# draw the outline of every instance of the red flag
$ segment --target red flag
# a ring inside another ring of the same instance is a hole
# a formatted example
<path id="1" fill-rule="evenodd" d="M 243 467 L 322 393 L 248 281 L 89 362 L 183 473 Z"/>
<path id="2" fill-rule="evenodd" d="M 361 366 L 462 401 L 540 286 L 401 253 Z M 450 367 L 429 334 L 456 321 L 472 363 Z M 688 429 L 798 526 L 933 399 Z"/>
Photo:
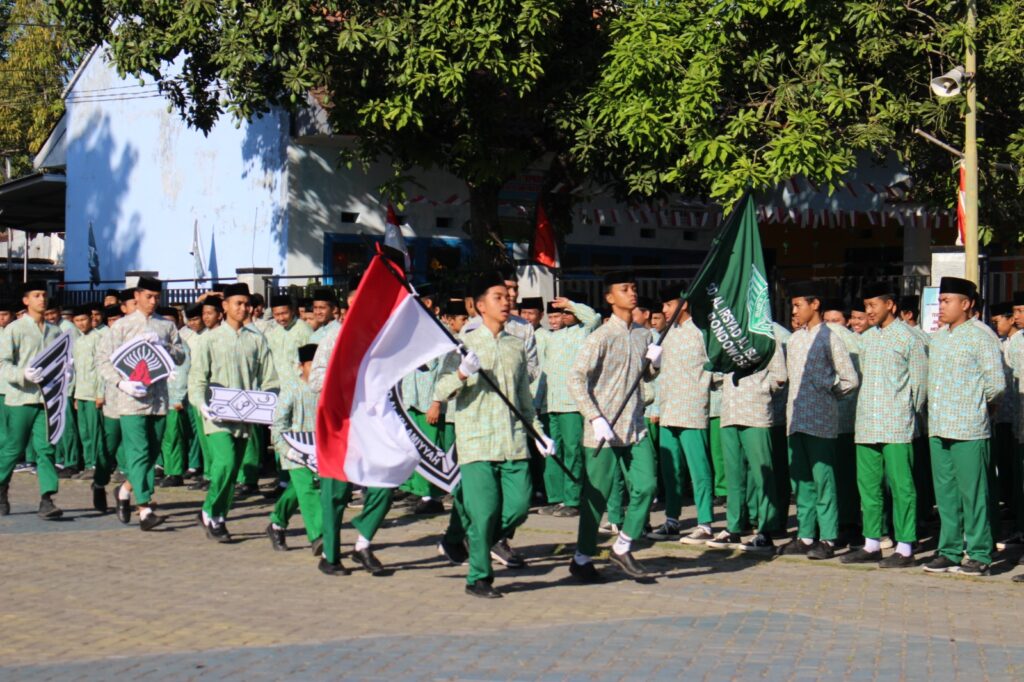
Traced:
<path id="1" fill-rule="evenodd" d="M 965 242 L 966 226 L 967 222 L 966 209 L 966 171 L 962 161 L 959 168 L 959 182 L 957 206 L 958 226 L 958 233 L 956 245 L 962 246 Z"/>
<path id="2" fill-rule="evenodd" d="M 542 203 L 538 202 L 536 216 L 536 221 L 534 241 L 532 247 L 532 259 L 539 264 L 552 268 L 559 268 L 557 247 L 553 228 L 547 216 Z"/>
<path id="3" fill-rule="evenodd" d="M 396 487 L 405 481 L 417 467 L 420 455 L 390 397 L 392 388 L 417 367 L 455 349 L 455 344 L 432 318 L 428 312 L 388 268 L 382 257 L 377 255 L 360 281 L 359 289 L 339 333 L 327 367 L 316 416 L 316 450 L 320 475 L 371 487 Z"/>

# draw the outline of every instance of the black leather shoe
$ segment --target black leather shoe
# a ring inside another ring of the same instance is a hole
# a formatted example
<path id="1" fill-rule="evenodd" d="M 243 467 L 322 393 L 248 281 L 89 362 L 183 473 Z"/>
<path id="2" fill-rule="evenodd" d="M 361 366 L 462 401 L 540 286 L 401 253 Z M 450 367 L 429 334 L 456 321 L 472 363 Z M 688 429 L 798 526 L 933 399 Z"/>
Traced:
<path id="1" fill-rule="evenodd" d="M 495 590 L 491 584 L 483 581 L 478 581 L 472 584 L 467 584 L 465 589 L 466 593 L 472 596 L 488 599 L 494 599 L 501 598 L 504 596 Z"/>
<path id="2" fill-rule="evenodd" d="M 552 516 L 559 518 L 574 518 L 579 516 L 579 511 L 578 507 L 566 506 L 563 505 L 553 512 Z"/>
<path id="3" fill-rule="evenodd" d="M 318 565 L 318 569 L 323 573 L 327 575 L 348 575 L 352 572 L 342 564 L 340 560 L 337 564 L 332 564 L 322 557 Z"/>
<path id="4" fill-rule="evenodd" d="M 444 506 L 441 500 L 437 499 L 431 499 L 429 500 L 421 500 L 412 508 L 412 513 L 419 515 L 430 515 L 441 514 L 445 512 Z"/>
<path id="5" fill-rule="evenodd" d="M 845 554 L 840 557 L 840 563 L 846 564 L 869 563 L 876 563 L 882 560 L 881 550 L 872 552 L 862 548 Z"/>
<path id="6" fill-rule="evenodd" d="M 55 520 L 61 518 L 63 514 L 63 511 L 57 507 L 49 496 L 41 497 L 38 513 L 39 517 L 46 520 Z"/>
<path id="7" fill-rule="evenodd" d="M 647 577 L 649 573 L 640 563 L 636 561 L 631 552 L 621 554 L 611 551 L 609 555 L 610 562 L 618 567 L 629 576 L 633 578 L 642 578 Z"/>
<path id="8" fill-rule="evenodd" d="M 373 553 L 369 547 L 361 550 L 353 550 L 351 557 L 354 562 L 362 567 L 374 576 L 384 575 L 386 570 Z"/>
<path id="9" fill-rule="evenodd" d="M 779 548 L 778 553 L 780 555 L 806 555 L 813 545 L 808 545 L 802 542 L 801 538 L 794 538 L 787 543 Z"/>
<path id="10" fill-rule="evenodd" d="M 313 541 L 311 547 L 311 551 L 314 556 L 318 557 L 322 555 L 323 547 L 323 541 L 322 536 Z"/>
<path id="11" fill-rule="evenodd" d="M 910 568 L 916 566 L 916 562 L 913 556 L 904 556 L 897 552 L 895 552 L 879 562 L 879 568 Z"/>
<path id="12" fill-rule="evenodd" d="M 8 497 L 8 486 L 6 485 L 0 487 L 0 516 L 6 516 L 10 514 L 10 505 Z"/>
<path id="13" fill-rule="evenodd" d="M 209 538 L 223 544 L 232 542 L 232 539 L 224 523 L 216 524 L 211 522 L 205 526 L 208 539 Z"/>
<path id="14" fill-rule="evenodd" d="M 77 468 L 71 467 L 65 467 L 58 470 L 58 479 L 71 479 L 75 477 L 80 472 Z"/>
<path id="15" fill-rule="evenodd" d="M 507 539 L 495 543 L 491 548 L 490 552 L 491 558 L 497 561 L 508 568 L 515 569 L 521 568 L 525 566 L 525 559 L 511 548 Z"/>
<path id="16" fill-rule="evenodd" d="M 193 483 L 186 487 L 190 490 L 203 491 L 208 490 L 209 486 L 209 481 L 201 479 Z"/>
<path id="17" fill-rule="evenodd" d="M 570 574 L 579 581 L 586 584 L 595 584 L 605 582 L 605 578 L 596 568 L 592 562 L 584 564 L 579 564 L 574 560 L 570 558 Z"/>
<path id="18" fill-rule="evenodd" d="M 159 484 L 159 487 L 163 487 L 167 488 L 172 487 L 182 487 L 184 484 L 183 478 L 178 475 L 170 475 L 162 479 Z"/>
<path id="19" fill-rule="evenodd" d="M 130 499 L 121 499 L 120 494 L 120 486 L 117 487 L 114 492 L 116 504 L 116 515 L 119 521 L 124 524 L 129 524 L 131 520 L 131 514 Z"/>
<path id="20" fill-rule="evenodd" d="M 259 494 L 259 489 L 257 485 L 251 484 L 240 484 L 235 486 L 235 499 L 242 499 Z"/>
<path id="21" fill-rule="evenodd" d="M 807 552 L 807 558 L 813 560 L 825 560 L 832 559 L 835 555 L 833 546 L 829 543 L 822 541 L 817 541 Z"/>
<path id="22" fill-rule="evenodd" d="M 148 531 L 152 530 L 163 523 L 166 519 L 166 516 L 159 515 L 154 512 L 149 514 L 146 518 L 140 519 L 139 526 L 141 531 Z"/>
<path id="23" fill-rule="evenodd" d="M 453 565 L 463 565 L 468 559 L 468 551 L 463 543 L 458 543 L 448 542 L 443 538 L 438 544 L 438 553 L 443 556 Z"/>
<path id="24" fill-rule="evenodd" d="M 104 514 L 108 513 L 109 509 L 106 494 L 105 487 L 92 485 L 92 490 L 93 506 L 96 511 Z"/>
<path id="25" fill-rule="evenodd" d="M 284 529 L 275 529 L 272 522 L 266 527 L 265 531 L 275 551 L 288 551 L 288 548 L 286 540 L 286 534 Z"/>

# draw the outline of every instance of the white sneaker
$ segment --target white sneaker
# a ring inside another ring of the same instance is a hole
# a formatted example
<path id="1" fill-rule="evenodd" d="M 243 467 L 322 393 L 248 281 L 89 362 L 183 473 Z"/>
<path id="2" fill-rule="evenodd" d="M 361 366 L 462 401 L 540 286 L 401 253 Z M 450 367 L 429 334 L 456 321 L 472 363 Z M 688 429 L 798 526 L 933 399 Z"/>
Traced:
<path id="1" fill-rule="evenodd" d="M 715 539 L 715 536 L 710 533 L 702 527 L 697 527 L 687 535 L 683 536 L 680 540 L 680 543 L 690 545 L 703 545 L 710 541 Z"/>
<path id="2" fill-rule="evenodd" d="M 726 530 L 724 530 L 714 535 L 714 537 L 706 542 L 706 546 L 711 549 L 739 549 L 743 548 L 742 539 L 738 534 L 733 534 Z"/>

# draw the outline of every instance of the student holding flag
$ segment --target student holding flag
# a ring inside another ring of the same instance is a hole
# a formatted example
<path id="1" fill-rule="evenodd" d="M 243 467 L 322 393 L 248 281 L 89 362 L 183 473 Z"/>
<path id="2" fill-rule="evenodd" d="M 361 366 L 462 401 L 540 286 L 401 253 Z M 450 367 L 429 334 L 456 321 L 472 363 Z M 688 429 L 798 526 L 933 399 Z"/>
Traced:
<path id="1" fill-rule="evenodd" d="M 507 543 L 514 530 L 526 520 L 532 495 L 527 430 L 501 398 L 499 391 L 509 399 L 542 439 L 534 444 L 545 457 L 555 452 L 554 442 L 545 436 L 534 409 L 524 343 L 504 330 L 511 304 L 504 279 L 499 273 L 489 273 L 474 278 L 469 290 L 482 323 L 462 337 L 468 352 L 460 358 L 447 356 L 436 390 L 436 397 L 443 401 L 455 397 L 455 425 L 462 479 L 456 495 L 469 543 L 469 568 L 466 591 L 470 595 L 486 598 L 502 597 L 493 587 L 492 549 L 509 558 L 516 556 Z M 490 381 L 479 375 L 484 371 Z"/>

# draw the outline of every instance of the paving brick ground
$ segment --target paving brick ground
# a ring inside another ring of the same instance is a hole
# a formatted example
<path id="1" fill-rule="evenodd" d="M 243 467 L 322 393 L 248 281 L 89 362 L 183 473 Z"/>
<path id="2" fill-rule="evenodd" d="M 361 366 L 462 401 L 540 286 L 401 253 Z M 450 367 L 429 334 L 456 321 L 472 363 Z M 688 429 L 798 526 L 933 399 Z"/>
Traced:
<path id="1" fill-rule="evenodd" d="M 228 522 L 237 543 L 226 547 L 209 542 L 193 522 L 200 494 L 181 489 L 157 492 L 170 521 L 149 535 L 91 511 L 87 482 L 64 481 L 58 500 L 69 520 L 47 523 L 36 518 L 35 478 L 17 473 L 12 485 L 13 515 L 0 519 L 0 680 L 175 679 L 588 679 L 1024 679 L 1023 585 L 1009 582 L 1021 570 L 1012 551 L 1001 558 L 988 578 L 925 575 L 921 570 L 886 571 L 788 557 L 767 561 L 662 542 L 639 550 L 638 557 L 661 572 L 646 585 L 619 577 L 602 586 L 578 586 L 569 581 L 566 566 L 575 535 L 575 520 L 532 516 L 514 542 L 530 559 L 522 571 L 498 570 L 496 584 L 507 596 L 497 601 L 476 600 L 463 594 L 465 568 L 447 566 L 433 549 L 445 518 L 413 519 L 396 509 L 377 539 L 376 553 L 395 573 L 378 579 L 363 573 L 331 578 L 319 573 L 300 527 L 290 531 L 291 552 L 274 553 L 263 533 L 270 507 L 261 500 L 244 500 Z"/>

